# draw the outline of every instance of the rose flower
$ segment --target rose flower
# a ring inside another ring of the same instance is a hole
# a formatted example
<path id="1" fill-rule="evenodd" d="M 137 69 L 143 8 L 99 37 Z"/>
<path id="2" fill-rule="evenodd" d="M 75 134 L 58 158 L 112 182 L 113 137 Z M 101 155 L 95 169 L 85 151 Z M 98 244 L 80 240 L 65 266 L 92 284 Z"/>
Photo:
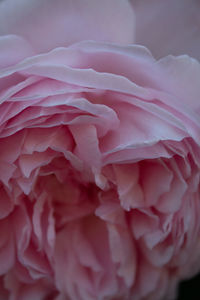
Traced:
<path id="1" fill-rule="evenodd" d="M 7 29 L 9 34 L 0 37 L 0 231 L 0 299 L 19 300 L 126 300 L 149 300 L 174 299 L 179 281 L 192 275 L 200 269 L 200 141 L 199 94 L 200 63 L 187 56 L 169 56 L 158 61 L 143 46 L 131 45 L 125 46 L 131 35 L 132 29 L 129 21 L 126 41 L 107 40 L 102 29 L 102 41 L 82 41 L 74 40 L 63 47 L 56 41 L 41 39 L 37 40 L 29 27 L 30 39 L 26 38 L 26 28 L 19 27 L 23 31 L 20 37 L 17 27 Z M 96 13 L 97 17 L 105 10 L 106 0 L 94 7 L 105 7 Z M 31 0 L 33 13 L 27 26 L 32 24 L 36 2 Z M 1 3 L 4 12 L 15 5 L 8 7 L 9 1 Z M 68 1 L 58 1 L 63 4 L 56 9 L 61 13 Z M 124 5 L 118 0 L 113 8 L 117 11 Z M 129 15 L 130 8 L 126 2 L 123 15 Z M 90 20 L 87 8 L 81 20 Z M 24 22 L 16 13 L 16 24 Z M 94 38 L 92 34 L 84 36 L 78 40 Z M 75 14 L 74 21 L 81 16 Z M 42 41 L 39 47 L 35 41 Z"/>

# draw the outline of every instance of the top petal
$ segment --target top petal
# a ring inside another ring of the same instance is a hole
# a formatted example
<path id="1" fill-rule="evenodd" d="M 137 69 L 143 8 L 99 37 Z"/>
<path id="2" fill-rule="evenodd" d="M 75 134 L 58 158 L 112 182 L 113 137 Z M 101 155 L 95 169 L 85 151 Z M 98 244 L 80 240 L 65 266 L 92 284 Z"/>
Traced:
<path id="1" fill-rule="evenodd" d="M 199 16 L 200 12 L 200 2 L 197 0 L 144 0 L 130 0 L 134 8 L 136 16 L 136 43 L 144 45 L 150 49 L 157 58 L 163 57 L 169 54 L 176 55 L 187 54 L 200 60 L 200 20 Z"/>
<path id="2" fill-rule="evenodd" d="M 134 14 L 131 6 L 128 0 L 56 0 L 58 1 L 50 0 L 5 0 L 0 3 L 0 35 L 15 34 L 22 36 L 33 46 L 37 53 L 41 52 L 45 52 L 59 46 L 66 46 L 82 40 L 90 40 L 114 42 L 122 44 L 132 43 L 134 34 Z"/>

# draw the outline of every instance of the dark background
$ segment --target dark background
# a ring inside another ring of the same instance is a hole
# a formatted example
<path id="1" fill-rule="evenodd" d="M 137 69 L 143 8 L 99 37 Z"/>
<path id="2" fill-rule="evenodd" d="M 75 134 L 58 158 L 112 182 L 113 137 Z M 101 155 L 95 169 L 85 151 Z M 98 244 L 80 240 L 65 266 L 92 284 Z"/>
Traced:
<path id="1" fill-rule="evenodd" d="M 199 274 L 192 279 L 187 281 L 184 281 L 180 284 L 179 289 L 179 295 L 177 300 L 200 300 L 200 274 Z"/>

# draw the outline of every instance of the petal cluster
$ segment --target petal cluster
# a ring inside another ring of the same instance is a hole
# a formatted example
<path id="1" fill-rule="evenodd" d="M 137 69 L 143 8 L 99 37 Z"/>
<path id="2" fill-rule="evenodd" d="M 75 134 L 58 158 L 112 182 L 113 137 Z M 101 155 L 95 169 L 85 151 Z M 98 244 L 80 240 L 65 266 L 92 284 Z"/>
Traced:
<path id="1" fill-rule="evenodd" d="M 200 73 L 200 63 L 186 56 L 170 57 L 156 61 L 146 49 L 140 46 L 129 46 L 92 42 L 82 42 L 65 48 L 57 48 L 47 53 L 33 56 L 29 47 L 19 54 L 25 56 L 10 65 L 7 53 L 7 63 L 3 58 L 0 64 L 4 64 L 0 71 L 0 224 L 0 257 L 1 293 L 10 299 L 21 300 L 34 299 L 75 300 L 116 299 L 151 300 L 174 297 L 179 280 L 196 272 L 199 268 L 200 242 L 199 238 L 200 230 L 199 214 L 200 150 L 199 87 L 197 77 Z M 6 42 L 19 43 L 18 36 L 6 37 Z M 193 77 L 192 87 L 186 83 Z M 181 72 L 187 64 L 187 73 Z"/>

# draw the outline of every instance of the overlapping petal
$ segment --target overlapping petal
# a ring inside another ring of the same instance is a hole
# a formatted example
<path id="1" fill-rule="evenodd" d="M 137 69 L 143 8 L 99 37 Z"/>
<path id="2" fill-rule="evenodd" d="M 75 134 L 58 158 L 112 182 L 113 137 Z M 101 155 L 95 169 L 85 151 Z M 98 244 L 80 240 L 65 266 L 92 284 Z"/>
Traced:
<path id="1" fill-rule="evenodd" d="M 145 48 L 140 46 L 123 46 L 93 42 L 78 43 L 66 48 L 57 48 L 47 53 L 28 57 L 0 70 L 0 81 L 8 82 L 0 91 L 0 161 L 1 199 L 0 216 L 6 227 L 15 226 L 11 238 L 2 236 L 2 261 L 6 250 L 10 259 L 0 270 L 4 278 L 4 286 L 15 300 L 38 297 L 42 299 L 49 296 L 55 299 L 116 299 L 161 299 L 167 295 L 170 286 L 170 297 L 174 297 L 178 281 L 190 274 L 195 263 L 199 265 L 199 207 L 200 127 L 198 98 L 200 87 L 196 78 L 200 71 L 200 63 L 188 57 L 169 57 L 157 62 Z M 192 88 L 186 84 L 190 78 L 194 78 Z M 182 72 L 187 64 L 187 72 Z M 194 257 L 190 257 L 194 248 Z"/>

